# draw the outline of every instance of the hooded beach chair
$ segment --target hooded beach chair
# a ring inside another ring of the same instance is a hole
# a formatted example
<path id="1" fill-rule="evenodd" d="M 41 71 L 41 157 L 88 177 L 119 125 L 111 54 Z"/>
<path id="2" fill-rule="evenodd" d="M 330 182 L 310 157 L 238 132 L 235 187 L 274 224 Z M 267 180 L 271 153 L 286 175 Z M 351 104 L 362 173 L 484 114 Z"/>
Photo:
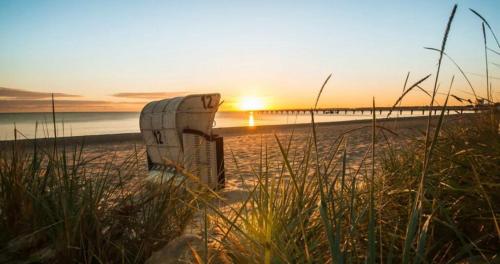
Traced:
<path id="1" fill-rule="evenodd" d="M 201 94 L 173 98 L 150 102 L 143 109 L 140 116 L 140 128 L 143 139 L 146 145 L 149 174 L 149 178 L 164 181 L 169 180 L 173 177 L 180 179 L 186 178 L 187 173 L 198 178 L 201 183 L 213 189 L 223 188 L 225 179 L 224 168 L 223 138 L 212 133 L 214 118 L 219 106 L 220 94 Z"/>

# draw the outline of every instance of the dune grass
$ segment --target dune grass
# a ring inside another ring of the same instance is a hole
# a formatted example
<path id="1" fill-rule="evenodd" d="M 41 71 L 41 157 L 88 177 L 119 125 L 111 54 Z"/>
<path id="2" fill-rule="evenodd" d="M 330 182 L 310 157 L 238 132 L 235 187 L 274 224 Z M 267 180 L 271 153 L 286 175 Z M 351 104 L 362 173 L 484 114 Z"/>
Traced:
<path id="1" fill-rule="evenodd" d="M 499 225 L 500 205 L 500 141 L 498 111 L 492 106 L 491 110 L 472 116 L 455 116 L 452 123 L 446 123 L 445 113 L 455 77 L 452 77 L 446 99 L 438 117 L 429 112 L 427 130 L 421 135 L 394 142 L 385 136 L 385 131 L 376 125 L 375 111 L 373 111 L 372 140 L 363 157 L 357 160 L 347 160 L 349 148 L 346 142 L 349 134 L 343 134 L 335 140 L 330 155 L 319 154 L 313 110 L 311 113 L 311 130 L 309 138 L 300 149 L 305 151 L 291 151 L 292 134 L 288 140 L 275 138 L 282 156 L 277 159 L 268 157 L 265 145 L 260 162 L 254 170 L 257 182 L 249 191 L 250 195 L 238 208 L 214 207 L 211 201 L 204 201 L 210 209 L 213 251 L 203 262 L 266 263 L 447 263 L 466 262 L 495 263 L 499 260 L 500 229 Z M 440 53 L 432 90 L 430 106 L 434 105 L 440 82 L 439 75 L 448 37 L 457 7 L 455 4 L 448 22 L 440 49 L 432 49 Z M 408 88 L 396 102 L 395 107 L 414 87 L 418 87 L 431 75 L 427 75 Z M 459 66 L 453 61 L 460 70 L 476 96 L 476 92 Z M 485 94 L 492 102 L 490 84 Z M 316 106 L 327 80 L 321 88 L 316 101 Z M 347 164 L 357 169 L 347 170 Z"/>
<path id="2" fill-rule="evenodd" d="M 101 157 L 87 158 L 83 146 L 73 146 L 69 150 L 63 145 L 56 148 L 42 146 L 35 141 L 27 145 L 15 142 L 10 149 L 0 150 L 0 231 L 0 262 L 37 263 L 41 262 L 56 263 L 80 262 L 85 263 L 141 263 L 156 250 L 180 234 L 193 211 L 186 204 L 192 199 L 177 185 L 166 183 L 161 186 L 149 185 L 140 181 L 137 177 L 143 177 L 137 153 L 132 152 L 130 156 L 123 161 Z"/>
<path id="3" fill-rule="evenodd" d="M 384 142 L 383 132 L 373 127 L 373 142 L 361 159 L 352 162 L 347 159 L 349 151 L 346 139 L 349 135 L 343 135 L 337 139 L 331 155 L 319 156 L 315 147 L 316 139 L 314 128 L 305 148 L 307 152 L 292 156 L 291 138 L 284 142 L 276 137 L 281 154 L 278 160 L 269 158 L 264 149 L 261 160 L 254 172 L 258 182 L 249 190 L 250 196 L 238 207 L 230 210 L 208 205 L 212 232 L 209 242 L 214 244 L 212 254 L 207 259 L 214 263 L 224 260 L 237 263 L 315 263 L 319 262 L 346 263 L 443 263 L 465 261 L 493 262 L 498 260 L 500 201 L 499 191 L 500 173 L 500 136 L 498 132 L 498 115 L 492 125 L 489 112 L 473 116 L 453 117 L 454 123 L 443 124 L 443 116 L 434 118 L 431 127 L 436 130 L 426 151 L 425 137 L 406 138 L 403 145 L 393 142 Z M 425 181 L 421 180 L 426 165 Z M 349 171 L 348 166 L 359 168 Z M 430 147 L 433 153 L 429 158 Z"/>

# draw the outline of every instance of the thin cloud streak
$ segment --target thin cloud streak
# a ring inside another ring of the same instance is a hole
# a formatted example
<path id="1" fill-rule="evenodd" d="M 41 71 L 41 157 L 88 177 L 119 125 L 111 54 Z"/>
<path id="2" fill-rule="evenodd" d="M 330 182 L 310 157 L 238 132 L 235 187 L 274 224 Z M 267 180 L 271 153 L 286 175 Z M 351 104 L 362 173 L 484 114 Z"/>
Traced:
<path id="1" fill-rule="evenodd" d="M 124 92 L 120 93 L 116 93 L 111 96 L 122 98 L 139 99 L 162 99 L 169 98 L 186 95 L 189 92 Z"/>
<path id="2" fill-rule="evenodd" d="M 0 87 L 0 98 L 17 99 L 44 99 L 49 98 L 51 97 L 52 93 L 44 92 L 37 92 L 19 89 Z M 70 98 L 81 97 L 80 95 L 76 95 L 63 93 L 53 93 L 56 98 Z"/>
<path id="3" fill-rule="evenodd" d="M 140 111 L 147 102 L 116 102 L 92 100 L 55 100 L 55 108 L 56 112 L 127 112 Z M 0 100 L 0 112 L 51 112 L 51 100 L 33 100 L 29 99 L 11 100 Z"/>

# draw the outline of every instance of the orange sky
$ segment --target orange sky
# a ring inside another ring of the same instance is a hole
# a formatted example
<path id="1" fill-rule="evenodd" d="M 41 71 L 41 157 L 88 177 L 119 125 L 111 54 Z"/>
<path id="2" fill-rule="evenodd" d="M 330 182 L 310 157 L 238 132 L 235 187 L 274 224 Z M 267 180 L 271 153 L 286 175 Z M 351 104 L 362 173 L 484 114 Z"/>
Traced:
<path id="1" fill-rule="evenodd" d="M 97 111 L 140 111 L 148 101 L 191 94 L 220 92 L 224 101 L 220 111 L 241 110 L 246 98 L 256 98 L 256 104 L 268 108 L 312 108 L 319 89 L 327 76 L 333 74 L 321 97 L 319 107 L 351 107 L 370 106 L 374 96 L 378 106 L 391 106 L 400 95 L 407 73 L 411 71 L 408 86 L 427 75 L 433 75 L 421 85 L 429 92 L 433 89 L 438 54 L 422 47 L 440 47 L 446 23 L 454 2 L 448 1 L 370 1 L 363 3 L 315 0 L 304 2 L 203 1 L 159 2 L 123 1 L 90 2 L 44 1 L 24 1 L 0 2 L 0 112 L 16 112 L 51 111 L 50 93 L 55 93 L 57 111 L 68 112 Z M 445 51 L 463 68 L 479 96 L 486 96 L 484 45 L 480 20 L 467 9 L 474 8 L 487 19 L 494 30 L 500 28 L 500 2 L 491 0 L 482 1 L 460 0 Z M 451 80 L 455 76 L 452 94 L 465 98 L 473 98 L 469 85 L 453 63 L 445 57 L 439 81 L 438 101 L 442 102 Z M 496 88 L 500 78 L 500 46 L 488 30 L 489 75 L 496 99 L 500 94 Z M 414 90 L 403 101 L 403 105 L 426 105 L 430 100 L 424 93 Z M 460 104 L 455 99 L 449 104 Z"/>

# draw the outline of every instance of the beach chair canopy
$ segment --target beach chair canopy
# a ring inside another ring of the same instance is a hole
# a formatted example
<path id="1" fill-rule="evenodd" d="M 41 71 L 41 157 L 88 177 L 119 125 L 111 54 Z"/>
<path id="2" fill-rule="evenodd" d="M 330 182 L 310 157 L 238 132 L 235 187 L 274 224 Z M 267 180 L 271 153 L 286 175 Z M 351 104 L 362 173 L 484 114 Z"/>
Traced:
<path id="1" fill-rule="evenodd" d="M 215 115 L 218 109 L 220 98 L 220 94 L 215 93 L 209 94 L 190 95 L 182 97 L 177 97 L 148 103 L 143 109 L 140 116 L 140 129 L 147 148 L 149 162 L 153 164 L 164 164 L 170 162 L 175 164 L 179 164 L 183 162 L 184 157 L 183 133 L 187 131 L 199 134 L 206 137 L 210 137 L 211 135 Z"/>

